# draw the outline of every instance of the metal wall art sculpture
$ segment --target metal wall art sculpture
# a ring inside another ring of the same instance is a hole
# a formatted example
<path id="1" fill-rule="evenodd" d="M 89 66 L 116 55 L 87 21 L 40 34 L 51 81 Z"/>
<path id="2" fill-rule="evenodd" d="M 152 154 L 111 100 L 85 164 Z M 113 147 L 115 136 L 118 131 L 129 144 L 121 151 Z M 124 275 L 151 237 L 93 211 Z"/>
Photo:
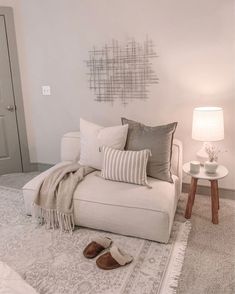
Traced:
<path id="1" fill-rule="evenodd" d="M 89 80 L 90 88 L 94 93 L 98 102 L 113 102 L 117 99 L 121 99 L 123 104 L 127 104 L 129 100 L 138 99 L 148 99 L 148 86 L 157 83 L 158 81 L 157 77 L 152 67 L 151 60 L 157 57 L 153 43 L 150 39 L 146 38 L 146 40 L 142 43 L 137 42 L 133 39 L 128 41 L 124 44 L 120 44 L 117 40 L 112 40 L 112 44 L 106 44 L 101 48 L 94 47 L 89 53 L 89 58 L 86 62 L 89 69 Z"/>

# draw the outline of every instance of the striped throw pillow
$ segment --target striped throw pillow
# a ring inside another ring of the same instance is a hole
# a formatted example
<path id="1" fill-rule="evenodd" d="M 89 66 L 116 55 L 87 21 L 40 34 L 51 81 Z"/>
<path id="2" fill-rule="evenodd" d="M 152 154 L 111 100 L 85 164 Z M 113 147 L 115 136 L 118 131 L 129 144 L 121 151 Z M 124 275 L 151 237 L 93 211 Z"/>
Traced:
<path id="1" fill-rule="evenodd" d="M 149 156 L 151 156 L 151 151 L 147 149 L 139 151 L 122 151 L 111 148 L 107 146 L 102 147 L 103 158 L 101 176 L 105 178 L 105 179 L 136 184 L 140 185 L 144 185 L 148 186 L 147 179 L 146 169 Z"/>

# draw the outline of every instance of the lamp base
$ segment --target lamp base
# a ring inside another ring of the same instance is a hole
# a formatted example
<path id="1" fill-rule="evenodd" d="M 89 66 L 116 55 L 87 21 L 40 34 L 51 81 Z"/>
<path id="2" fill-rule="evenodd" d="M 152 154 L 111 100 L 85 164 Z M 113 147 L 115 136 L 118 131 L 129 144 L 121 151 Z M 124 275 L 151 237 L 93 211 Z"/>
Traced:
<path id="1" fill-rule="evenodd" d="M 207 142 L 204 142 L 202 148 L 196 153 L 197 159 L 200 163 L 201 165 L 205 165 L 204 164 L 208 159 L 208 155 L 205 150 L 205 147 L 211 144 Z"/>

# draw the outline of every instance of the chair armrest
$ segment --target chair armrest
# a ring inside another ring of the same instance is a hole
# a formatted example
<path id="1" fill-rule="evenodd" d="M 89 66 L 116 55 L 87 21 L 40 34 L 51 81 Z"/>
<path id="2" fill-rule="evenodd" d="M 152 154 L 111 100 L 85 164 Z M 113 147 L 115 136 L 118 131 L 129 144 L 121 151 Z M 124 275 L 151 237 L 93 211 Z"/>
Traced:
<path id="1" fill-rule="evenodd" d="M 78 132 L 71 132 L 67 133 L 62 137 L 61 142 L 61 161 L 73 161 L 79 158 L 80 154 L 80 132 L 76 131 Z"/>

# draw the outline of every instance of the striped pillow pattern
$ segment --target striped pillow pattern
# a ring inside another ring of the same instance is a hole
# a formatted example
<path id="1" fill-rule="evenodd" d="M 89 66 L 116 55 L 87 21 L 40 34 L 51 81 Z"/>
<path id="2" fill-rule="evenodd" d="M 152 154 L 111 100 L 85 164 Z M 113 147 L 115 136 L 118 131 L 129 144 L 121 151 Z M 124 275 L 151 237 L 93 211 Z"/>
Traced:
<path id="1" fill-rule="evenodd" d="M 147 149 L 139 151 L 122 151 L 111 148 L 107 146 L 102 146 L 103 159 L 101 175 L 105 179 L 136 184 L 141 185 L 148 185 L 147 181 L 147 177 L 146 170 L 148 159 L 151 154 L 151 151 Z"/>

